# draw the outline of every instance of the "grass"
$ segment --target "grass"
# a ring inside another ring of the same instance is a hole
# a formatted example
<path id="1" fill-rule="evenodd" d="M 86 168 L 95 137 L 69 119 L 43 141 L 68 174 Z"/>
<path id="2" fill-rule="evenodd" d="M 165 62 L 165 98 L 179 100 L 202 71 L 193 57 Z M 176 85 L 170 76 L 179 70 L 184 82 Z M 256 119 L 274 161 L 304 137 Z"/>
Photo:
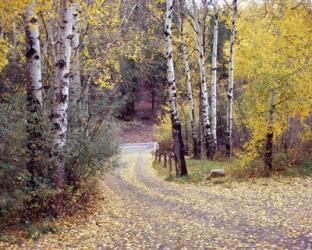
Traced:
<path id="1" fill-rule="evenodd" d="M 307 159 L 297 166 L 286 169 L 283 173 L 284 176 L 291 177 L 312 177 L 312 158 L 308 159 Z"/>
<path id="2" fill-rule="evenodd" d="M 228 181 L 234 179 L 239 180 L 245 178 L 245 172 L 240 165 L 238 161 L 228 162 L 230 161 L 212 161 L 200 160 L 186 159 L 186 161 L 188 172 L 188 176 L 180 178 L 176 178 L 175 174 L 175 170 L 174 168 L 170 174 L 169 171 L 169 167 L 164 168 L 163 162 L 159 163 L 160 162 L 154 162 L 153 166 L 160 176 L 164 177 L 168 181 L 172 181 L 180 183 L 201 183 L 207 181 L 207 177 L 210 171 L 214 169 L 224 169 L 226 173 L 226 177 L 212 179 L 208 181 L 215 184 L 220 184 Z"/>
<path id="3" fill-rule="evenodd" d="M 188 172 L 188 176 L 180 178 L 176 178 L 174 168 L 169 174 L 169 168 L 164 168 L 163 162 L 154 162 L 153 166 L 160 176 L 164 177 L 167 181 L 171 181 L 183 184 L 186 183 L 200 183 L 217 184 L 228 183 L 234 181 L 238 182 L 246 180 L 252 178 L 259 178 L 263 177 L 263 169 L 262 162 L 256 161 L 250 163 L 248 167 L 244 167 L 239 160 L 235 160 L 231 162 L 227 161 L 214 161 L 200 160 L 186 159 L 187 166 Z M 272 173 L 272 176 L 297 177 L 312 177 L 312 158 L 307 159 L 300 164 L 296 166 L 287 167 L 281 171 L 276 171 Z M 209 172 L 213 169 L 225 169 L 226 176 L 221 178 L 217 178 L 207 179 Z"/>

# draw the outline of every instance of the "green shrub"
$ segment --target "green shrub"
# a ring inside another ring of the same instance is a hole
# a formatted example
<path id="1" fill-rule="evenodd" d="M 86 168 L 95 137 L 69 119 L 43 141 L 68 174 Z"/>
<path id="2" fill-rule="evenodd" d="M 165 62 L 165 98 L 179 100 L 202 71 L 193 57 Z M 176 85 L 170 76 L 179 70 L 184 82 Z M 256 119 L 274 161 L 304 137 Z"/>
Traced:
<path id="1" fill-rule="evenodd" d="M 83 116 L 79 125 L 76 119 L 72 119 L 69 124 L 65 154 L 66 183 L 63 190 L 57 189 L 53 183 L 49 170 L 54 166 L 55 159 L 51 153 L 51 135 L 49 113 L 47 110 L 51 110 L 51 104 L 47 103 L 46 109 L 42 114 L 38 126 L 41 135 L 39 143 L 39 147 L 35 149 L 36 157 L 39 166 L 35 173 L 31 174 L 27 169 L 27 164 L 30 159 L 30 152 L 26 145 L 28 137 L 27 130 L 27 120 L 29 116 L 25 109 L 25 98 L 18 97 L 11 100 L 10 104 L 0 106 L 0 228 L 20 222 L 31 223 L 31 220 L 41 217 L 46 217 L 53 214 L 55 200 L 61 196 L 63 201 L 57 212 L 64 213 L 72 213 L 82 205 L 80 204 L 89 200 L 88 196 L 93 194 L 90 190 L 94 191 L 96 186 L 96 178 L 115 164 L 112 156 L 116 153 L 117 143 L 115 140 L 116 126 L 111 118 L 103 119 L 99 121 L 93 117 L 89 119 Z M 31 232 L 34 230 L 30 227 L 30 235 L 37 234 Z M 82 122 L 88 120 L 88 124 Z"/>

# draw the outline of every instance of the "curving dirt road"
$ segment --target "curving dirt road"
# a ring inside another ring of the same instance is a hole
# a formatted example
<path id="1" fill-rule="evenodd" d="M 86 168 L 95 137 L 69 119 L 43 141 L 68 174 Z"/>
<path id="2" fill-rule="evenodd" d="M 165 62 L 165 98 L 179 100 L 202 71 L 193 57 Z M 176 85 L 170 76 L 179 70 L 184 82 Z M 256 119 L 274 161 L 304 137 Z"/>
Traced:
<path id="1" fill-rule="evenodd" d="M 267 179 L 259 180 L 255 182 L 244 182 L 225 185 L 208 185 L 202 186 L 184 185 L 167 182 L 159 178 L 152 167 L 152 158 L 153 144 L 128 144 L 121 147 L 121 166 L 106 177 L 102 187 L 110 202 L 103 204 L 95 214 L 78 225 L 70 225 L 58 234 L 47 235 L 38 241 L 29 245 L 19 246 L 19 249 L 165 249 L 312 249 L 312 179 L 271 180 Z"/>
<path id="2" fill-rule="evenodd" d="M 164 249 L 206 249 L 225 248 L 229 249 L 240 248 L 268 248 L 309 249 L 312 245 L 312 197 L 310 192 L 306 192 L 311 186 L 311 180 L 301 180 L 306 183 L 295 183 L 293 188 L 292 183 L 268 183 L 264 180 L 259 183 L 240 183 L 231 187 L 218 186 L 210 187 L 187 185 L 180 185 L 163 181 L 156 174 L 151 166 L 153 145 L 147 145 L 134 144 L 122 147 L 122 167 L 116 170 L 106 181 L 111 190 L 122 200 L 126 211 L 122 223 L 130 226 L 129 230 L 125 226 L 126 241 L 116 241 L 114 247 L 123 249 L 130 237 L 133 248 Z"/>

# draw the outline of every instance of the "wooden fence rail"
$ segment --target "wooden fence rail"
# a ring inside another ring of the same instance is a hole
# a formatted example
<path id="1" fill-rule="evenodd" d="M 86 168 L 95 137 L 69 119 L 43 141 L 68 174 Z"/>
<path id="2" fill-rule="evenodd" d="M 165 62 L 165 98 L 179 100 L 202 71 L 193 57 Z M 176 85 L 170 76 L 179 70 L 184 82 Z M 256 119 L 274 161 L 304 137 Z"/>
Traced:
<path id="1" fill-rule="evenodd" d="M 173 161 L 174 159 L 175 165 L 175 170 L 177 166 L 177 160 L 176 162 L 175 154 L 173 152 L 169 151 L 161 150 L 159 149 L 155 151 L 155 163 L 157 160 L 160 164 L 161 163 L 163 158 L 163 164 L 164 168 L 165 168 L 169 167 L 168 171 L 170 176 L 172 172 L 172 167 Z"/>

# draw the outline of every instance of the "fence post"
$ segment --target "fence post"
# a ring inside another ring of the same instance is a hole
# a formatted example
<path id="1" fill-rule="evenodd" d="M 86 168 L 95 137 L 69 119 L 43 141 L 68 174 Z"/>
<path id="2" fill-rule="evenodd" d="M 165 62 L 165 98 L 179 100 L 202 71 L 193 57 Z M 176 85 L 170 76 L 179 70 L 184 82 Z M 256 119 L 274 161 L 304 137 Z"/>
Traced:
<path id="1" fill-rule="evenodd" d="M 156 150 L 155 153 L 155 157 L 154 162 L 158 161 L 157 160 L 157 158 L 159 150 Z"/>
<path id="2" fill-rule="evenodd" d="M 174 156 L 175 162 L 176 176 L 177 177 L 179 177 L 178 171 L 178 167 L 177 158 L 175 154 Z"/>
<path id="3" fill-rule="evenodd" d="M 173 154 L 169 153 L 169 174 L 171 177 L 172 167 L 172 155 Z"/>
<path id="4" fill-rule="evenodd" d="M 158 157 L 158 161 L 160 164 L 161 160 L 161 151 L 159 149 Z"/>

